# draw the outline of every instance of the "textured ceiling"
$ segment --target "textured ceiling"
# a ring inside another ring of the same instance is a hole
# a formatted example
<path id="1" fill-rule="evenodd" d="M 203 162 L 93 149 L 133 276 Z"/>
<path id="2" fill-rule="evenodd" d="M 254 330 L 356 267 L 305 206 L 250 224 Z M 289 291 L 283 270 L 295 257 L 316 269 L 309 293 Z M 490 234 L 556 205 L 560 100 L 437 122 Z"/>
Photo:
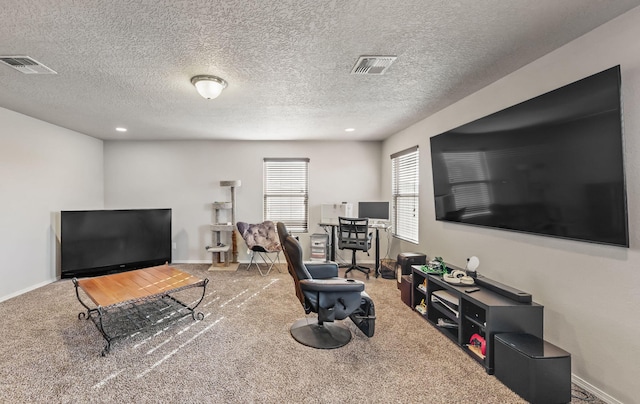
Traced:
<path id="1" fill-rule="evenodd" d="M 101 139 L 279 139 L 380 140 L 436 112 L 640 4 L 640 0 L 522 0 L 516 1 L 494 0 L 384 0 L 254 0 L 198 1 L 176 0 L 3 0 L 0 12 L 0 55 L 27 55 L 57 71 L 58 75 L 26 75 L 0 64 L 0 106 Z M 398 57 L 384 76 L 350 75 L 351 69 L 360 55 L 394 55 Z M 216 100 L 201 99 L 190 82 L 192 76 L 201 74 L 219 75 L 230 84 Z M 115 126 L 128 127 L 128 133 L 116 133 Z M 355 132 L 343 131 L 352 126 Z"/>

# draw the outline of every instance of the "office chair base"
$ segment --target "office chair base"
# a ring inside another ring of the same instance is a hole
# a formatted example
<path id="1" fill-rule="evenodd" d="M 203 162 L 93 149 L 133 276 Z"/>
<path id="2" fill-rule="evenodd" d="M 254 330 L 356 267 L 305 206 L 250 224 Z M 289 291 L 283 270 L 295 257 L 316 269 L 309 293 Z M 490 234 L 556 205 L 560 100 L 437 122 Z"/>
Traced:
<path id="1" fill-rule="evenodd" d="M 343 326 L 333 323 L 324 323 L 321 325 L 317 323 L 317 319 L 309 319 L 305 318 L 295 322 L 290 328 L 290 332 L 293 338 L 298 342 L 307 346 L 319 349 L 333 349 L 341 347 L 349 343 L 352 337 L 351 332 Z"/>
<path id="2" fill-rule="evenodd" d="M 353 270 L 356 270 L 361 272 L 365 274 L 366 275 L 366 279 L 369 279 L 369 275 L 371 271 L 371 269 L 367 267 L 356 265 L 351 265 L 345 272 L 345 276 L 346 278 L 347 274 Z"/>
<path id="3" fill-rule="evenodd" d="M 360 308 L 349 316 L 355 325 L 369 338 L 373 337 L 375 330 L 375 319 L 376 319 L 374 302 L 372 300 L 369 295 L 363 292 Z"/>

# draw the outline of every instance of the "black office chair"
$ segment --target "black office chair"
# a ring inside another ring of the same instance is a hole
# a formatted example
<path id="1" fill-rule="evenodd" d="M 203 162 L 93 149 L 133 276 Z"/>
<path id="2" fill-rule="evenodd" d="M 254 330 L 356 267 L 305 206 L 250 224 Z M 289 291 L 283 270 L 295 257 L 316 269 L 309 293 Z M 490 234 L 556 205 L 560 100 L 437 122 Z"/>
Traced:
<path id="1" fill-rule="evenodd" d="M 351 339 L 352 335 L 348 328 L 334 323 L 335 320 L 341 320 L 349 317 L 360 330 L 368 337 L 373 337 L 375 326 L 375 308 L 372 300 L 364 290 L 364 282 L 338 277 L 338 266 L 335 262 L 318 263 L 304 262 L 302 249 L 298 241 L 288 233 L 286 227 L 283 223 L 277 222 L 277 230 L 288 266 L 289 271 L 294 280 L 296 294 L 306 313 L 317 312 L 317 319 L 310 319 L 306 318 L 296 321 L 289 330 L 293 338 L 300 343 L 314 348 L 327 349 L 337 348 L 346 345 Z"/>
<path id="2" fill-rule="evenodd" d="M 370 268 L 356 264 L 356 257 L 357 251 L 364 251 L 368 253 L 371 247 L 371 242 L 373 234 L 369 231 L 368 218 L 351 218 L 339 217 L 338 240 L 338 247 L 341 249 L 348 249 L 352 250 L 352 261 L 350 266 L 345 273 L 345 276 L 353 270 L 357 270 L 366 274 L 366 278 L 369 279 Z"/>

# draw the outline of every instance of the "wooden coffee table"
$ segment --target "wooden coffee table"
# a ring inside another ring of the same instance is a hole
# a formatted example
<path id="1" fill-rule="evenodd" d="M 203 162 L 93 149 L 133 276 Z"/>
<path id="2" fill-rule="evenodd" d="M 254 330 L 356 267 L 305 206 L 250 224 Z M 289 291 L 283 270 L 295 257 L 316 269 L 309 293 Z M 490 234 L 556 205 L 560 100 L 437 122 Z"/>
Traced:
<path id="1" fill-rule="evenodd" d="M 204 314 L 194 311 L 204 297 L 208 279 L 201 279 L 165 264 L 158 266 L 91 278 L 73 279 L 78 300 L 88 311 L 77 314 L 79 319 L 85 318 L 91 319 L 108 343 L 102 352 L 103 356 L 110 351 L 111 341 L 129 334 L 134 330 L 139 330 L 158 323 L 168 321 L 191 314 L 194 320 L 204 320 Z M 177 292 L 202 286 L 202 294 L 191 306 L 172 296 Z M 81 299 L 80 288 L 96 307 L 91 307 Z M 108 333 L 106 322 L 117 325 L 120 331 L 110 329 Z"/>

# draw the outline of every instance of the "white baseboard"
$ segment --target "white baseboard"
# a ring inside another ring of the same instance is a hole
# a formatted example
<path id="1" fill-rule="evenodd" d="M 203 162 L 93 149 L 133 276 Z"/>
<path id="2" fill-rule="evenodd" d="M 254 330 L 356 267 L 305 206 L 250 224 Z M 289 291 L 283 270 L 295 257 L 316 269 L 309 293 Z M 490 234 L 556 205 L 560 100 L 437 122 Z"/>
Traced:
<path id="1" fill-rule="evenodd" d="M 207 264 L 211 265 L 211 260 L 176 260 L 171 262 L 171 263 L 176 264 Z M 251 262 L 248 260 L 238 260 L 239 265 L 240 264 L 248 264 Z M 286 261 L 282 260 L 281 260 L 280 264 L 286 264 Z"/>
<path id="2" fill-rule="evenodd" d="M 177 264 L 211 264 L 211 260 L 173 260 L 172 263 Z"/>
<path id="3" fill-rule="evenodd" d="M 595 396 L 601 400 L 607 403 L 612 404 L 624 404 L 618 400 L 596 387 L 587 382 L 583 379 L 576 375 L 572 373 L 571 378 L 572 382 Z"/>
<path id="4" fill-rule="evenodd" d="M 44 281 L 38 284 L 30 286 L 29 287 L 15 292 L 5 296 L 0 297 L 0 302 L 4 301 L 23 294 L 54 282 L 58 279 L 54 279 L 52 280 Z"/>

